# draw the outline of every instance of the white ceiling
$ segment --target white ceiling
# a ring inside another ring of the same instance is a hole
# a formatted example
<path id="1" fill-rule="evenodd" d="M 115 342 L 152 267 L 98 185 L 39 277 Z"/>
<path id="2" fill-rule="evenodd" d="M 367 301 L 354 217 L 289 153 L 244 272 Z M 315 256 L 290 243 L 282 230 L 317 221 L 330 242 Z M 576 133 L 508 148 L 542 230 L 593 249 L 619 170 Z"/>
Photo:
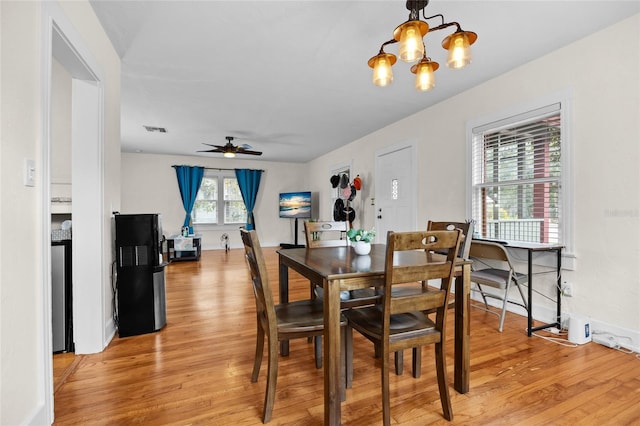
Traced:
<path id="1" fill-rule="evenodd" d="M 225 145 L 225 135 L 235 136 L 237 144 L 249 144 L 256 150 L 265 152 L 262 157 L 245 157 L 274 161 L 305 162 L 490 79 L 640 11 L 640 1 L 478 1 L 432 0 L 426 9 L 427 16 L 443 13 L 446 22 L 458 21 L 464 30 L 478 33 L 478 41 L 472 47 L 474 58 L 471 65 L 461 71 L 446 68 L 446 52 L 440 45 L 443 38 L 454 30 L 435 31 L 425 36 L 427 55 L 442 65 L 436 73 L 436 88 L 423 94 L 415 91 L 409 65 L 399 61 L 394 67 L 394 83 L 385 89 L 372 85 L 368 59 L 378 53 L 381 44 L 392 37 L 392 30 L 409 16 L 403 0 L 357 1 L 128 1 L 92 0 L 91 4 L 122 60 L 122 151 L 221 157 L 221 154 L 196 153 L 207 148 L 203 143 Z M 144 125 L 167 128 L 167 133 L 148 133 Z M 397 45 L 390 45 L 384 50 L 397 54 Z M 597 62 L 598 52 L 593 51 L 594 67 Z M 441 22 L 429 21 L 434 26 Z"/>

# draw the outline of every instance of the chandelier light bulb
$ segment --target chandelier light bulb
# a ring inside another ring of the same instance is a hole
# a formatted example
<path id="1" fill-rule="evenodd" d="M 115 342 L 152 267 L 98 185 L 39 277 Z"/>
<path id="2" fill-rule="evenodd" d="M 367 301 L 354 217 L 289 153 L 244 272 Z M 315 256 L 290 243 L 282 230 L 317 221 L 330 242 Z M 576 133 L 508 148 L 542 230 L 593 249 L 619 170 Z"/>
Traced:
<path id="1" fill-rule="evenodd" d="M 451 35 L 448 51 L 449 51 L 447 62 L 447 67 L 454 69 L 461 69 L 471 63 L 472 56 L 470 49 L 470 43 L 466 33 L 462 32 Z"/>
<path id="2" fill-rule="evenodd" d="M 424 54 L 424 46 L 422 38 L 428 31 L 428 25 L 424 22 L 416 20 L 408 21 L 397 27 L 394 33 L 394 38 L 399 41 L 399 56 L 402 61 L 409 62 L 414 62 L 420 59 Z"/>
<path id="3" fill-rule="evenodd" d="M 425 92 L 431 90 L 435 85 L 435 78 L 434 71 L 439 68 L 439 64 L 430 60 L 424 56 L 423 59 L 417 64 L 412 67 L 411 70 L 412 73 L 416 74 L 415 85 L 416 90 Z"/>
<path id="4" fill-rule="evenodd" d="M 368 63 L 371 68 L 373 68 L 373 84 L 380 87 L 388 86 L 393 80 L 392 66 L 396 61 L 395 55 L 382 52 L 376 56 L 371 58 Z"/>

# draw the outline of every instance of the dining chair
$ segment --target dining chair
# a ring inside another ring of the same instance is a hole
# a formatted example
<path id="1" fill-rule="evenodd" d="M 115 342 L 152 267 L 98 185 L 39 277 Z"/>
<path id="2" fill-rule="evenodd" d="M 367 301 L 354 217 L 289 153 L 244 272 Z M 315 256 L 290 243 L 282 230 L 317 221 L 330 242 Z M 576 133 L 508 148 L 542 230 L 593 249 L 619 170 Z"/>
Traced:
<path id="1" fill-rule="evenodd" d="M 500 317 L 499 330 L 502 333 L 507 304 L 510 303 L 523 307 L 527 311 L 527 303 L 521 286 L 528 282 L 528 275 L 516 272 L 508 253 L 502 244 L 493 242 L 473 240 L 471 244 L 469 256 L 473 260 L 472 271 L 470 275 L 470 281 L 476 284 L 486 306 L 471 305 L 475 307 L 496 315 Z M 500 313 L 490 310 L 487 302 L 487 298 L 493 298 L 502 301 L 502 307 Z M 522 300 L 522 303 L 509 299 L 509 291 L 512 283 L 515 284 Z M 482 288 L 483 284 L 500 290 L 502 294 L 498 295 L 486 292 Z"/>
<path id="2" fill-rule="evenodd" d="M 348 228 L 347 222 L 304 222 L 305 234 L 307 243 L 307 247 L 312 248 L 333 247 L 348 246 L 348 241 L 345 234 Z M 373 289 L 357 289 L 359 290 L 345 291 L 341 292 L 341 309 L 370 305 L 379 302 L 382 297 Z M 322 298 L 322 289 L 312 284 L 315 296 Z"/>
<path id="3" fill-rule="evenodd" d="M 381 306 L 367 307 L 345 311 L 349 327 L 354 329 L 381 348 L 381 369 L 383 420 L 385 426 L 390 425 L 389 357 L 391 353 L 430 344 L 435 344 L 435 358 L 438 386 L 444 417 L 448 420 L 452 420 L 453 416 L 448 388 L 445 349 L 447 308 L 451 285 L 454 279 L 456 259 L 461 239 L 461 231 L 456 229 L 449 231 L 388 232 L 387 237 L 385 268 L 384 294 Z M 440 280 L 440 287 L 419 287 L 421 291 L 396 296 L 391 289 L 395 286 L 429 280 Z M 436 317 L 432 320 L 425 312 L 436 308 Z M 403 252 L 424 251 L 425 256 L 417 256 L 413 253 Z M 411 256 L 412 260 L 403 262 L 403 255 Z M 439 252 L 447 252 L 445 256 Z"/>
<path id="4" fill-rule="evenodd" d="M 427 230 L 447 230 L 460 229 L 462 232 L 462 239 L 457 257 L 467 260 L 469 257 L 469 253 L 474 227 L 474 221 L 470 220 L 463 222 L 433 221 L 429 220 L 427 223 Z"/>
<path id="5" fill-rule="evenodd" d="M 464 222 L 442 221 L 433 221 L 429 220 L 427 223 L 427 231 L 438 230 L 449 230 L 460 229 L 462 233 L 460 247 L 458 253 L 458 257 L 467 260 L 469 257 L 469 252 L 474 226 L 474 220 L 468 220 Z M 412 364 L 413 376 L 417 378 L 420 377 L 420 369 L 421 352 L 420 347 L 414 349 L 414 354 Z M 403 352 L 396 353 L 396 373 L 401 375 L 403 372 Z M 412 291 L 411 287 L 394 288 L 394 292 L 398 295 Z M 456 303 L 450 298 L 448 308 L 453 309 Z M 435 313 L 435 309 L 431 309 L 428 313 Z M 428 284 L 423 282 L 422 287 Z"/>
<path id="6" fill-rule="evenodd" d="M 304 222 L 307 247 L 311 248 L 326 247 L 338 247 L 347 245 L 347 241 L 346 233 L 348 229 L 347 222 L 333 221 L 318 221 L 314 222 L 306 221 Z"/>
<path id="7" fill-rule="evenodd" d="M 322 301 L 308 299 L 287 303 L 275 304 L 273 298 L 265 261 L 259 241 L 255 230 L 248 231 L 242 228 L 240 231 L 245 251 L 245 255 L 250 272 L 256 306 L 257 322 L 257 329 L 256 348 L 251 382 L 257 382 L 263 357 L 265 336 L 268 342 L 267 350 L 268 356 L 267 381 L 262 420 L 265 424 L 270 421 L 275 400 L 278 365 L 278 350 L 279 342 L 283 340 L 321 336 L 324 331 L 323 308 Z M 341 320 L 341 362 L 342 376 L 346 378 L 346 352 L 351 344 L 351 338 L 347 339 L 346 320 L 343 316 Z M 345 398 L 344 383 L 343 379 L 341 399 Z"/>
<path id="8" fill-rule="evenodd" d="M 348 227 L 348 223 L 339 221 L 304 221 L 306 242 L 307 247 L 313 249 L 327 247 L 348 247 L 348 241 L 346 234 Z M 372 305 L 381 302 L 381 295 L 374 288 L 340 291 L 340 306 L 342 310 Z M 322 360 L 321 342 L 320 337 L 316 337 L 314 342 L 315 346 L 317 368 L 321 368 Z M 323 296 L 323 289 L 312 282 L 311 285 L 311 297 L 322 300 Z M 352 358 L 352 352 L 347 352 L 347 362 L 348 366 L 347 387 L 351 388 L 352 370 L 351 366 Z"/>

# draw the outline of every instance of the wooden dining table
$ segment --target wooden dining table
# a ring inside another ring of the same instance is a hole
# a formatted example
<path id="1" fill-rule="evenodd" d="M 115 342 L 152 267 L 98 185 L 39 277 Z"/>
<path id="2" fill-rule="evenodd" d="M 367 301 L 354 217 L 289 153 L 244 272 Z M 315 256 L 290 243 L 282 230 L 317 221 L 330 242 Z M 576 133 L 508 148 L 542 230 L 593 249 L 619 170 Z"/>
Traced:
<path id="1" fill-rule="evenodd" d="M 288 277 L 289 269 L 296 271 L 316 285 L 323 287 L 324 319 L 324 425 L 341 425 L 341 402 L 340 383 L 341 379 L 340 356 L 340 291 L 351 290 L 383 285 L 386 249 L 385 244 L 373 244 L 370 254 L 365 256 L 357 255 L 352 247 L 303 248 L 279 249 L 279 293 L 280 303 L 289 302 L 289 281 Z M 455 298 L 454 381 L 454 389 L 460 393 L 465 393 L 469 391 L 470 290 L 471 261 L 458 259 L 456 263 Z M 281 355 L 286 356 L 289 352 L 288 341 L 282 341 L 281 346 Z M 410 262 L 410 255 L 407 251 L 407 257 L 399 262 Z"/>

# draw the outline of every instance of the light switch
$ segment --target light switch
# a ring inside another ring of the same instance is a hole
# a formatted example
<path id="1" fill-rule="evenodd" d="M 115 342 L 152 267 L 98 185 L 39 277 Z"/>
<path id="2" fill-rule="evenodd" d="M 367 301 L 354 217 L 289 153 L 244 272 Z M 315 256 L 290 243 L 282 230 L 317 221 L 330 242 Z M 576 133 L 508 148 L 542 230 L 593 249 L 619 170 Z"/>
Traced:
<path id="1" fill-rule="evenodd" d="M 31 159 L 25 159 L 24 161 L 23 182 L 25 186 L 31 187 L 35 187 L 35 161 Z"/>

